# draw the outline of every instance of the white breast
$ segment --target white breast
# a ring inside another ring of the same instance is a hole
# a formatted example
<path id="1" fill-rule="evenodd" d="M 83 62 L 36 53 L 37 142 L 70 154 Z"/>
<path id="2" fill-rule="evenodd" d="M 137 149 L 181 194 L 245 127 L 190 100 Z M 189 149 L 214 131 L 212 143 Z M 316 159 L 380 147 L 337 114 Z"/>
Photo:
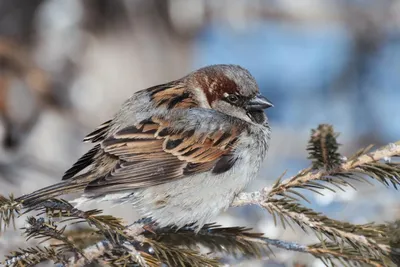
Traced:
<path id="1" fill-rule="evenodd" d="M 162 226 L 173 224 L 179 227 L 195 222 L 198 227 L 202 226 L 206 223 L 212 222 L 213 218 L 221 212 L 229 207 L 235 195 L 242 191 L 249 182 L 256 177 L 267 150 L 268 146 L 269 130 L 263 130 L 257 138 L 251 137 L 241 138 L 240 143 L 234 151 L 238 158 L 235 164 L 231 169 L 224 173 L 216 175 L 209 172 L 196 175 L 164 184 L 138 190 L 134 192 L 132 200 L 135 205 L 141 212 L 145 216 L 151 217 L 155 220 Z"/>

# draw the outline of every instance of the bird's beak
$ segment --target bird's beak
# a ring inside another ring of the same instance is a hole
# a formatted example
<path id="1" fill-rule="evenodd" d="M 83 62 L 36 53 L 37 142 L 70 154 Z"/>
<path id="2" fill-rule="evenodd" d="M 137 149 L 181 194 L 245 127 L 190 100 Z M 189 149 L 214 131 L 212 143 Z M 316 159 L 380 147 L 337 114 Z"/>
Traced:
<path id="1" fill-rule="evenodd" d="M 271 101 L 270 101 L 265 97 L 260 94 L 258 94 L 248 102 L 247 101 L 246 109 L 250 111 L 258 110 L 262 110 L 266 109 L 270 107 L 274 107 L 274 106 Z"/>

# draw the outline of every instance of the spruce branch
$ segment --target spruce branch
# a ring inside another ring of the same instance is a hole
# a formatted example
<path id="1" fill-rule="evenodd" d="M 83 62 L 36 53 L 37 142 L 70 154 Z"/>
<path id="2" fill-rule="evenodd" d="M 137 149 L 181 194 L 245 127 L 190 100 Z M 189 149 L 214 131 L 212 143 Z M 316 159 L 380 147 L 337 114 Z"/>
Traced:
<path id="1" fill-rule="evenodd" d="M 41 239 L 41 243 L 45 242 L 52 239 L 56 240 L 61 242 L 57 244 L 52 244 L 52 247 L 56 248 L 58 252 L 64 253 L 71 252 L 75 254 L 83 256 L 82 251 L 64 235 L 64 233 L 66 226 L 59 228 L 57 224 L 49 219 L 46 223 L 45 218 L 40 218 L 36 219 L 35 217 L 28 217 L 27 222 L 27 226 L 23 228 L 25 236 L 27 237 L 27 240 L 34 238 L 35 239 Z"/>
<path id="2" fill-rule="evenodd" d="M 104 261 L 115 266 L 125 265 L 134 262 L 140 266 L 145 266 L 156 267 L 163 263 L 169 266 L 177 266 L 181 267 L 188 266 L 206 266 L 215 267 L 220 265 L 218 260 L 201 254 L 196 250 L 178 245 L 174 245 L 162 242 L 146 237 L 143 233 L 144 231 L 142 222 L 138 222 L 131 225 L 124 231 L 124 235 L 119 238 L 111 238 L 102 241 L 93 246 L 84 249 L 85 259 L 73 257 L 68 260 L 67 267 L 76 267 L 83 266 L 89 262 L 100 258 Z M 110 241 L 113 240 L 118 242 Z"/>
<path id="3" fill-rule="evenodd" d="M 189 226 L 179 229 L 172 227 L 159 228 L 154 226 L 152 231 L 145 231 L 142 224 L 147 222 L 142 220 L 128 226 L 118 244 L 110 241 L 111 239 L 102 241 L 96 245 L 83 249 L 87 259 L 99 258 L 104 257 L 107 262 L 114 265 L 121 265 L 127 261 L 132 261 L 134 257 L 121 250 L 121 243 L 126 248 L 133 245 L 131 251 L 136 251 L 135 257 L 140 256 L 148 266 L 159 266 L 160 263 L 164 263 L 170 266 L 221 266 L 217 259 L 212 258 L 208 255 L 202 255 L 196 252 L 199 244 L 213 251 L 235 256 L 242 255 L 246 257 L 260 257 L 270 251 L 270 245 L 290 250 L 306 252 L 306 247 L 295 243 L 281 241 L 262 237 L 262 234 L 250 232 L 248 228 L 238 227 L 221 227 L 215 224 L 209 224 L 203 227 L 200 231 L 196 232 L 195 227 Z M 76 267 L 84 265 L 85 261 L 80 258 L 70 258 L 68 266 Z"/>
<path id="4" fill-rule="evenodd" d="M 58 251 L 51 247 L 41 247 L 38 246 L 24 249 L 21 248 L 17 251 L 11 253 L 11 255 L 7 255 L 3 264 L 5 266 L 14 267 L 29 266 L 33 266 L 49 260 L 53 261 L 56 265 L 58 263 L 62 264 L 66 264 L 66 260 L 65 256 L 62 252 Z"/>
<path id="5" fill-rule="evenodd" d="M 106 265 L 118 266 L 135 263 L 139 266 L 158 266 L 162 263 L 172 266 L 221 266 L 218 260 L 207 255 L 199 254 L 196 249 L 198 245 L 202 245 L 214 251 L 237 256 L 236 251 L 242 254 L 249 253 L 254 256 L 265 254 L 271 246 L 292 251 L 310 254 L 332 264 L 338 259 L 349 264 L 365 263 L 374 266 L 388 266 L 386 257 L 370 248 L 353 244 L 360 240 L 368 245 L 379 246 L 378 250 L 388 248 L 388 246 L 379 244 L 372 241 L 371 236 L 380 237 L 376 239 L 382 242 L 396 242 L 399 237 L 387 241 L 385 237 L 396 228 L 391 228 L 385 232 L 386 228 L 382 225 L 364 225 L 356 227 L 347 223 L 324 221 L 324 216 L 319 214 L 315 215 L 309 210 L 302 210 L 305 217 L 309 218 L 309 227 L 319 228 L 321 232 L 335 233 L 336 242 L 341 236 L 337 229 L 329 230 L 333 223 L 340 224 L 342 228 L 349 228 L 353 231 L 345 234 L 348 240 L 357 240 L 352 243 L 328 242 L 324 241 L 319 244 L 307 245 L 264 237 L 258 233 L 250 233 L 249 229 L 238 227 L 223 227 L 213 224 L 207 225 L 196 234 L 195 229 L 190 226 L 179 229 L 172 227 L 161 228 L 155 227 L 150 231 L 146 231 L 142 226 L 149 222 L 141 220 L 127 227 L 119 238 L 109 238 L 81 250 L 81 255 L 75 255 L 68 259 L 62 258 L 59 251 L 53 249 L 23 250 L 19 253 L 15 253 L 8 257 L 6 263 L 13 267 L 15 263 L 26 263 L 36 261 L 52 260 L 61 263 L 67 267 L 80 267 L 96 261 Z M 288 218 L 296 223 L 298 212 L 290 218 L 291 207 L 286 207 L 282 200 L 280 205 L 275 205 L 287 210 Z M 357 236 L 364 233 L 363 237 Z M 295 205 L 297 209 L 302 208 Z M 314 216 L 319 217 L 317 221 Z"/>
<path id="6" fill-rule="evenodd" d="M 390 224 L 389 223 L 388 233 L 389 239 L 389 243 L 391 248 L 390 257 L 393 263 L 394 262 L 398 267 L 400 264 L 400 220 L 398 220 Z"/>
<path id="7" fill-rule="evenodd" d="M 45 214 L 50 217 L 55 217 L 64 218 L 64 222 L 76 220 L 75 223 L 87 222 L 90 226 L 94 226 L 100 230 L 105 231 L 111 229 L 123 229 L 122 220 L 110 215 L 103 215 L 101 210 L 94 209 L 87 211 L 82 211 L 76 208 L 66 201 L 61 199 L 50 199 L 29 205 L 25 205 L 23 201 L 16 200 L 11 194 L 9 198 L 0 195 L 0 232 L 6 229 L 11 223 L 14 225 L 14 221 L 21 213 L 25 214 L 34 211 L 40 211 L 39 215 Z"/>
<path id="8" fill-rule="evenodd" d="M 400 162 L 381 162 L 386 159 L 400 156 L 400 141 L 369 153 L 370 147 L 361 150 L 344 162 L 338 167 L 332 170 L 324 170 L 314 171 L 310 168 L 303 169 L 297 174 L 283 181 L 281 176 L 272 186 L 263 187 L 265 188 L 254 192 L 240 193 L 234 200 L 231 205 L 235 207 L 252 204 L 258 204 L 261 202 L 268 201 L 275 196 L 281 196 L 293 198 L 298 197 L 305 199 L 300 193 L 295 190 L 300 189 L 307 189 L 312 191 L 318 193 L 320 189 L 327 189 L 334 191 L 329 185 L 333 185 L 343 190 L 342 186 L 352 186 L 350 181 L 354 180 L 361 181 L 367 181 L 368 177 L 376 179 L 386 185 L 393 184 L 396 188 L 400 183 Z M 318 183 L 318 181 L 327 182 L 327 185 Z"/>
<path id="9" fill-rule="evenodd" d="M 400 155 L 400 144 L 399 143 L 379 149 L 372 153 L 368 153 L 369 149 L 362 150 L 362 154 L 355 157 L 351 157 L 348 161 L 343 163 L 335 169 L 331 170 L 322 170 L 315 172 L 309 168 L 302 171 L 298 174 L 287 180 L 281 183 L 277 182 L 268 194 L 270 198 L 275 195 L 283 195 L 288 190 L 297 188 L 310 189 L 316 188 L 317 189 L 326 188 L 326 186 L 313 182 L 316 181 L 326 181 L 329 183 L 335 183 L 335 178 L 339 178 L 337 184 L 349 185 L 348 180 L 360 178 L 367 179 L 359 176 L 352 178 L 352 175 L 364 174 L 368 177 L 374 178 L 383 183 L 388 185 L 388 181 L 395 185 L 400 185 L 400 163 L 379 162 L 382 160 Z"/>
<path id="10" fill-rule="evenodd" d="M 113 230 L 115 231 L 125 229 L 122 223 L 122 219 L 109 215 L 104 215 L 101 210 L 95 209 L 87 211 L 83 211 L 76 208 L 66 201 L 61 199 L 50 199 L 45 201 L 44 201 L 37 205 L 28 208 L 25 213 L 33 211 L 40 211 L 39 215 L 45 214 L 50 217 L 56 217 L 63 218 L 62 222 L 66 222 L 71 221 L 75 224 L 85 222 L 89 224 L 89 226 L 94 226 L 101 231 Z"/>
<path id="11" fill-rule="evenodd" d="M 211 224 L 206 226 L 196 234 L 192 228 L 188 226 L 178 230 L 172 227 L 160 228 L 154 228 L 152 232 L 144 232 L 140 225 L 141 237 L 141 248 L 135 242 L 133 247 L 135 251 L 139 251 L 148 266 L 158 266 L 161 262 L 166 263 L 169 257 L 159 255 L 155 257 L 154 246 L 157 246 L 164 253 L 174 253 L 178 250 L 168 250 L 172 246 L 182 246 L 191 248 L 195 248 L 199 244 L 209 248 L 213 251 L 228 252 L 229 248 L 225 250 L 223 248 L 227 242 L 231 242 L 229 238 L 233 238 L 243 242 L 251 242 L 256 245 L 264 247 L 264 252 L 272 246 L 282 249 L 304 253 L 308 253 L 333 265 L 338 260 L 357 267 L 359 263 L 364 263 L 373 266 L 388 266 L 385 258 L 363 251 L 364 254 L 360 254 L 360 251 L 352 246 L 346 245 L 341 246 L 333 242 L 321 241 L 321 243 L 310 245 L 302 245 L 302 244 L 264 237 L 259 234 L 254 234 L 250 233 L 246 235 L 247 229 L 238 227 L 224 228 L 214 224 Z M 114 248 L 111 242 L 107 241 L 103 241 L 100 245 L 93 246 L 84 250 L 89 252 L 86 255 L 95 253 L 96 257 L 100 257 L 100 255 L 109 255 L 107 262 L 114 265 L 123 265 L 127 260 L 132 262 L 132 255 L 120 254 L 115 253 L 107 254 Z M 138 225 L 135 224 L 128 227 L 127 232 L 134 232 L 138 234 Z M 187 266 L 183 264 L 179 262 L 170 262 L 171 266 Z M 71 266 L 71 260 L 69 266 L 78 267 L 83 266 L 77 262 Z M 220 243 L 224 236 L 228 237 L 228 241 L 224 240 Z M 124 242 L 125 245 L 130 243 Z M 210 236 L 206 235 L 210 232 Z M 218 264 L 214 266 L 222 266 Z"/>
<path id="12" fill-rule="evenodd" d="M 189 248 L 196 248 L 199 244 L 209 249 L 214 252 L 231 255 L 235 257 L 242 256 L 251 258 L 254 257 L 260 258 L 272 252 L 267 242 L 258 242 L 263 235 L 264 234 L 251 232 L 251 228 L 239 227 L 222 227 L 216 224 L 207 224 L 198 231 L 192 226 L 188 226 L 178 229 L 174 227 L 166 227 L 157 229 L 154 233 L 147 232 L 145 236 L 159 242 L 171 245 L 183 245 Z"/>
<path id="13" fill-rule="evenodd" d="M 8 198 L 4 197 L 5 196 L 0 195 L 0 232 L 4 230 L 12 223 L 15 230 L 15 217 L 19 215 L 20 211 L 22 208 L 22 202 L 17 202 L 12 194 Z"/>
<path id="14" fill-rule="evenodd" d="M 130 226 L 128 232 L 142 233 L 140 236 L 142 237 L 141 242 L 131 242 L 124 241 L 121 246 L 108 240 L 104 240 L 84 249 L 85 258 L 72 256 L 69 260 L 59 261 L 63 266 L 70 267 L 79 267 L 84 266 L 90 262 L 98 261 L 105 265 L 120 266 L 128 264 L 136 263 L 140 266 L 147 266 L 151 267 L 160 266 L 160 264 L 170 257 L 175 257 L 174 253 L 178 253 L 185 258 L 187 253 L 194 253 L 189 250 L 176 247 L 171 251 L 171 241 L 161 243 L 152 239 L 148 239 L 143 236 L 143 229 L 141 225 L 134 224 Z M 308 253 L 333 264 L 334 260 L 342 260 L 349 264 L 352 263 L 366 263 L 372 266 L 387 266 L 381 260 L 370 255 L 360 255 L 357 250 L 349 246 L 341 247 L 329 242 L 323 242 L 311 245 L 304 245 L 293 242 L 288 242 L 281 240 L 258 236 L 248 236 L 244 237 L 245 240 L 257 243 L 258 245 L 267 247 L 272 246 L 283 249 L 303 253 Z M 210 264 L 200 266 L 223 266 L 212 259 L 197 261 L 198 253 L 195 253 L 194 264 L 206 263 Z M 6 263 L 10 266 L 17 266 L 16 263 L 26 263 L 21 261 L 21 255 L 13 254 L 13 257 L 8 257 Z M 160 228 L 155 232 L 162 235 L 161 239 L 165 241 L 170 238 L 166 233 L 173 234 L 173 228 Z M 171 266 L 188 266 L 186 260 L 180 263 L 178 257 L 178 260 L 169 259 Z M 35 251 L 28 255 L 25 250 L 23 255 L 24 259 L 29 256 L 34 259 L 38 258 L 41 254 Z M 159 259 L 155 254 L 154 246 L 160 251 Z M 57 258 L 53 259 L 44 254 L 43 261 L 47 258 L 56 262 Z M 191 231 L 189 227 L 183 230 L 184 235 Z M 232 229 L 227 230 L 222 228 L 220 233 L 231 232 Z M 119 246 L 130 250 L 129 254 L 124 250 L 119 249 Z M 173 239 L 182 235 L 172 236 Z M 203 255 L 199 257 L 206 257 L 209 255 Z M 188 244 L 184 241 L 182 245 Z M 218 226 L 213 225 L 213 229 Z M 195 236 L 194 232 L 190 234 Z M 146 241 L 150 242 L 145 245 Z M 152 235 L 153 233 L 146 233 Z"/>
<path id="15" fill-rule="evenodd" d="M 275 223 L 279 220 L 285 228 L 293 223 L 299 226 L 305 231 L 310 228 L 317 233 L 322 234 L 329 238 L 331 242 L 342 249 L 349 247 L 357 251 L 358 255 L 361 257 L 365 255 L 371 255 L 375 258 L 383 261 L 389 257 L 391 252 L 390 239 L 388 232 L 389 226 L 384 224 L 373 224 L 357 225 L 332 219 L 320 213 L 316 212 L 297 203 L 291 199 L 282 198 L 280 199 L 269 199 L 268 201 L 262 200 L 256 203 L 270 212 L 273 216 Z"/>
<path id="16" fill-rule="evenodd" d="M 154 251 L 155 257 L 168 266 L 187 267 L 201 267 L 205 266 L 212 267 L 217 267 L 222 266 L 218 259 L 214 258 L 210 258 L 204 255 L 197 251 L 189 248 L 177 246 L 169 245 L 159 242 L 157 242 L 151 239 L 146 239 L 145 242 L 149 244 Z"/>
<path id="17" fill-rule="evenodd" d="M 366 254 L 360 254 L 358 250 L 350 246 L 339 246 L 334 243 L 322 241 L 323 242 L 307 246 L 307 252 L 317 258 L 323 261 L 326 266 L 335 266 L 338 261 L 341 263 L 341 266 L 361 266 L 362 263 L 366 264 L 370 266 L 380 267 L 387 266 L 394 266 L 386 259 L 378 258 L 373 255 Z"/>
<path id="18" fill-rule="evenodd" d="M 339 145 L 336 139 L 339 134 L 335 133 L 332 125 L 324 124 L 320 124 L 317 129 L 312 129 L 311 135 L 307 149 L 309 152 L 309 159 L 312 159 L 312 169 L 318 169 L 323 168 L 326 170 L 330 170 L 334 169 L 339 166 L 342 162 L 342 157 L 338 151 Z"/>
<path id="19" fill-rule="evenodd" d="M 384 257 L 388 255 L 390 251 L 389 240 L 387 233 L 388 226 L 383 224 L 370 224 L 358 225 L 340 221 L 329 218 L 322 214 L 305 207 L 291 200 L 281 199 L 266 203 L 265 207 L 272 215 L 273 213 L 276 222 L 276 217 L 280 218 L 280 219 L 283 224 L 293 222 L 305 230 L 308 228 L 326 236 L 332 241 L 341 246 L 350 245 L 361 252 L 366 251 L 370 254 L 380 257 Z"/>

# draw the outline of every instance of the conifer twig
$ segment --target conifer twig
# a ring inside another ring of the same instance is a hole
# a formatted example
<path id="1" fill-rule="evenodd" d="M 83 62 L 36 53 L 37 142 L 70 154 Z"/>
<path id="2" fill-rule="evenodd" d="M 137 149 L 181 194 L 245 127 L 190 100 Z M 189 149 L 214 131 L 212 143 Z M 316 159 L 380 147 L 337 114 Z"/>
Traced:
<path id="1" fill-rule="evenodd" d="M 281 182 L 279 181 L 273 186 L 268 186 L 258 191 L 240 193 L 234 200 L 231 205 L 234 207 L 243 206 L 251 204 L 261 205 L 262 203 L 267 202 L 274 196 L 283 194 L 288 190 L 292 193 L 291 189 L 300 188 L 307 183 L 313 181 L 320 180 L 327 176 L 334 175 L 342 173 L 347 174 L 359 167 L 363 165 L 369 164 L 388 158 L 396 156 L 400 156 L 400 141 L 389 145 L 381 149 L 379 149 L 371 153 L 366 153 L 343 163 L 337 169 L 326 171 L 328 170 L 321 170 L 313 172 L 310 168 L 304 169 L 292 177 Z"/>
<path id="2" fill-rule="evenodd" d="M 379 225 L 375 224 L 357 225 L 332 219 L 311 209 L 304 207 L 292 200 L 283 198 L 284 199 L 272 199 L 268 202 L 261 202 L 257 204 L 269 211 L 272 214 L 276 225 L 279 218 L 284 228 L 292 223 L 299 225 L 303 230 L 310 229 L 329 238 L 332 243 L 335 244 L 343 250 L 344 247 L 352 247 L 358 254 L 359 259 L 364 254 L 370 255 L 377 259 L 383 260 L 385 258 L 389 257 L 391 251 L 390 240 L 391 237 L 388 234 L 389 225 Z M 346 254 L 342 253 L 344 259 Z"/>
<path id="3" fill-rule="evenodd" d="M 318 258 L 329 260 L 341 258 L 341 260 L 367 263 L 377 267 L 384 266 L 378 258 L 372 255 L 368 257 L 360 255 L 357 251 L 350 247 L 339 247 L 335 244 L 326 242 L 310 245 L 305 245 L 294 242 L 290 242 L 277 239 L 273 239 L 260 236 L 254 237 L 248 236 L 250 237 L 242 237 L 244 241 L 250 241 L 265 246 L 273 246 L 277 248 L 303 253 L 308 253 Z M 113 249 L 113 244 L 107 240 L 103 240 L 97 244 L 84 249 L 85 256 L 89 259 L 94 259 L 98 258 L 108 250 Z M 78 259 L 70 258 L 67 267 L 79 267 L 84 266 L 85 262 L 82 258 Z M 128 227 L 127 231 L 138 233 L 138 224 L 134 224 Z M 144 238 L 144 237 L 141 233 L 141 237 Z"/>

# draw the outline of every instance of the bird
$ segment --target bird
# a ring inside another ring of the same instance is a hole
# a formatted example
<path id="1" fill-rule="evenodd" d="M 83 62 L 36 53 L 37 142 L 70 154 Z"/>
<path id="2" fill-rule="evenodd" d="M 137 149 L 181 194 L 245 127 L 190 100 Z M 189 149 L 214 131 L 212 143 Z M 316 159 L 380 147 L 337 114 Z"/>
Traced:
<path id="1" fill-rule="evenodd" d="M 179 228 L 189 225 L 199 229 L 229 207 L 234 199 L 257 174 L 268 150 L 270 138 L 270 125 L 264 110 L 273 106 L 272 102 L 260 94 L 256 80 L 249 71 L 238 65 L 220 64 L 207 66 L 194 71 L 179 79 L 136 92 L 124 103 L 112 119 L 105 122 L 84 138 L 84 142 L 91 142 L 96 144 L 65 172 L 62 182 L 23 196 L 18 199 L 26 204 L 32 204 L 65 194 L 80 193 L 80 200 L 105 200 L 120 203 L 130 202 L 141 216 L 151 218 L 159 227 L 172 226 Z"/>

